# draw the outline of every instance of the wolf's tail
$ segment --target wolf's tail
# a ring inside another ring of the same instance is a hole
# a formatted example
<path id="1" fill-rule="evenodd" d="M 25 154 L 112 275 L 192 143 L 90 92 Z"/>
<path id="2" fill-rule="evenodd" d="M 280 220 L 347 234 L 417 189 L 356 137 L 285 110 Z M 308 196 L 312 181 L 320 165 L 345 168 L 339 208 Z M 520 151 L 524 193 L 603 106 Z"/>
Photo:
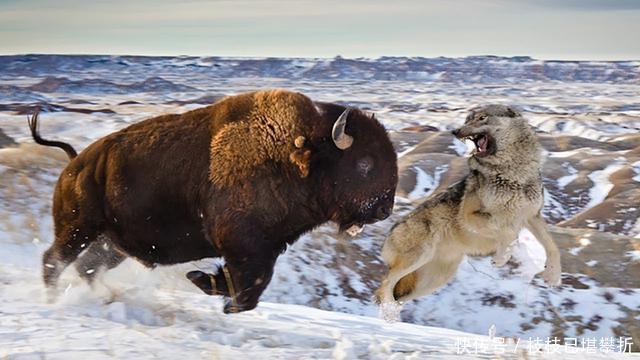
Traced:
<path id="1" fill-rule="evenodd" d="M 77 153 L 75 149 L 69 144 L 64 142 L 46 140 L 41 137 L 39 133 L 38 119 L 39 111 L 37 110 L 31 117 L 27 117 L 28 125 L 31 131 L 32 136 L 35 142 L 41 145 L 48 146 L 56 147 L 60 148 L 65 151 L 70 160 L 72 160 L 77 157 Z"/>

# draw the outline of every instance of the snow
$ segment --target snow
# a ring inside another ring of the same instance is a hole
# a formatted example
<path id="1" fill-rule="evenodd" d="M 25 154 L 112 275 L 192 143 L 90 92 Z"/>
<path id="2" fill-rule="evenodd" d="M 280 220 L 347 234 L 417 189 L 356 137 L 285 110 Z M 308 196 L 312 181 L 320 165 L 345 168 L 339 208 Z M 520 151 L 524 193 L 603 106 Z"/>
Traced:
<path id="1" fill-rule="evenodd" d="M 557 179 L 557 185 L 558 185 L 560 189 L 564 189 L 567 185 L 574 181 L 578 176 L 578 171 L 573 167 L 569 165 L 563 167 L 567 168 L 568 174 Z"/>
<path id="2" fill-rule="evenodd" d="M 512 255 L 515 260 L 519 262 L 518 272 L 526 282 L 531 282 L 535 275 L 543 271 L 546 258 L 546 254 L 542 246 L 528 229 L 522 229 L 519 233 L 512 250 Z"/>
<path id="3" fill-rule="evenodd" d="M 468 155 L 474 148 L 473 144 L 472 146 L 467 145 L 467 141 L 461 141 L 457 139 L 454 139 L 451 146 L 448 147 L 452 149 L 456 152 L 457 155 L 462 156 L 466 154 Z"/>
<path id="4" fill-rule="evenodd" d="M 448 166 L 439 166 L 434 171 L 433 175 L 429 174 L 419 167 L 413 167 L 416 172 L 416 184 L 413 190 L 408 194 L 408 198 L 413 201 L 418 199 L 425 198 L 431 195 L 435 190 L 439 184 L 441 175 L 447 171 Z"/>
<path id="5" fill-rule="evenodd" d="M 68 284 L 64 293 L 55 304 L 45 303 L 34 253 L 43 247 L 31 245 L 14 246 L 2 254 L 0 281 L 6 286 L 0 287 L 0 327 L 3 335 L 0 339 L 0 357 L 17 358 L 79 359 L 138 358 L 209 358 L 234 359 L 252 354 L 267 358 L 332 358 L 336 359 L 369 358 L 421 358 L 425 356 L 456 357 L 460 342 L 471 339 L 489 344 L 496 340 L 488 337 L 451 330 L 403 323 L 388 323 L 380 319 L 319 310 L 303 306 L 261 302 L 256 310 L 240 314 L 223 315 L 221 298 L 207 296 L 194 291 L 185 280 L 171 278 L 171 268 L 150 272 L 130 262 L 125 271 L 118 269 L 105 275 L 105 284 L 93 288 L 69 276 L 63 278 Z M 518 352 L 514 344 L 507 343 L 503 350 L 506 354 Z M 486 354 L 497 353 L 490 349 Z"/>
<path id="6" fill-rule="evenodd" d="M 582 238 L 580 238 L 578 242 L 580 246 L 570 249 L 569 252 L 570 253 L 575 256 L 577 256 L 579 252 L 583 250 L 583 249 L 591 244 L 591 242 L 588 238 L 584 237 Z"/>
<path id="7" fill-rule="evenodd" d="M 625 254 L 632 259 L 632 261 L 640 262 L 640 250 L 635 250 L 631 251 L 629 251 Z"/>
<path id="8" fill-rule="evenodd" d="M 581 148 L 579 149 L 556 152 L 551 152 L 549 153 L 549 157 L 560 158 L 566 158 L 578 155 L 582 155 L 586 153 L 588 153 L 591 155 L 597 155 L 602 153 L 599 149 L 585 148 Z"/>
<path id="9" fill-rule="evenodd" d="M 633 171 L 635 172 L 636 175 L 632 178 L 632 179 L 638 182 L 640 182 L 640 161 L 638 161 L 632 164 Z"/>
<path id="10" fill-rule="evenodd" d="M 592 172 L 588 177 L 595 185 L 589 190 L 589 201 L 582 211 L 587 210 L 599 204 L 606 199 L 613 186 L 609 179 L 610 175 L 623 168 L 623 164 L 612 164 L 601 170 Z"/>

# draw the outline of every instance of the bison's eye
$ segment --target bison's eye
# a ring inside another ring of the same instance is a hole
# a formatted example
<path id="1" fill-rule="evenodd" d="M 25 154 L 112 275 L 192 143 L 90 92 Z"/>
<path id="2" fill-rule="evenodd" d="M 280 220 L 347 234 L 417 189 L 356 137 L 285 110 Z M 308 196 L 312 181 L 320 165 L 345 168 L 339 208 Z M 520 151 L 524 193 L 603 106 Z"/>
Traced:
<path id="1" fill-rule="evenodd" d="M 372 171 L 374 166 L 374 162 L 372 158 L 368 156 L 361 159 L 357 162 L 357 170 L 361 175 L 366 176 Z"/>

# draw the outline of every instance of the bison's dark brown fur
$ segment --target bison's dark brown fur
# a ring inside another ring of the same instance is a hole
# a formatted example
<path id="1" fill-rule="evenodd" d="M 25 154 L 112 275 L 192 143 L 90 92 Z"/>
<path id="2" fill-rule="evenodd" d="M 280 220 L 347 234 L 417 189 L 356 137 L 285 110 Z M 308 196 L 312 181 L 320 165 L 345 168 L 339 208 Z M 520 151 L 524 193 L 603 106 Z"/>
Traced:
<path id="1" fill-rule="evenodd" d="M 302 234 L 327 221 L 337 222 L 342 230 L 386 218 L 391 212 L 397 179 L 396 155 L 383 126 L 371 116 L 357 110 L 350 111 L 345 132 L 353 137 L 353 145 L 345 150 L 338 149 L 331 136 L 332 126 L 346 108 L 334 104 L 313 102 L 303 95 L 283 90 L 271 90 L 243 94 L 226 98 L 210 106 L 180 114 L 158 116 L 130 126 L 96 141 L 77 156 L 68 144 L 45 141 L 38 136 L 35 117 L 30 123 L 35 140 L 46 145 L 64 147 L 72 160 L 60 176 L 53 199 L 55 241 L 43 256 L 43 276 L 48 289 L 53 289 L 60 274 L 84 249 L 91 247 L 98 251 L 81 256 L 76 266 L 82 272 L 94 273 L 100 266 L 109 268 L 118 265 L 126 255 L 133 257 L 149 267 L 185 262 L 210 257 L 224 257 L 226 265 L 218 274 L 210 275 L 196 271 L 188 274 L 189 279 L 207 293 L 228 296 L 225 312 L 245 311 L 255 307 L 262 292 L 270 281 L 277 256 Z"/>

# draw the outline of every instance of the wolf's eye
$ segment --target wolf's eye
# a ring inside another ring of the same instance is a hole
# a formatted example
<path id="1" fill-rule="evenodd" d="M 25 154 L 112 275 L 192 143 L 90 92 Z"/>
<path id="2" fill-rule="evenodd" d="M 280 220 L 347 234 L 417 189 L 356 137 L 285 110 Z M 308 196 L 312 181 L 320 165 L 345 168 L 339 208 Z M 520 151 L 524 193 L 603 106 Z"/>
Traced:
<path id="1" fill-rule="evenodd" d="M 488 116 L 485 114 L 483 114 L 479 116 L 478 119 L 478 120 L 483 121 L 481 120 L 486 120 Z"/>
<path id="2" fill-rule="evenodd" d="M 373 169 L 374 165 L 374 160 L 370 157 L 368 156 L 361 159 L 357 162 L 357 170 L 361 175 L 366 177 Z"/>

